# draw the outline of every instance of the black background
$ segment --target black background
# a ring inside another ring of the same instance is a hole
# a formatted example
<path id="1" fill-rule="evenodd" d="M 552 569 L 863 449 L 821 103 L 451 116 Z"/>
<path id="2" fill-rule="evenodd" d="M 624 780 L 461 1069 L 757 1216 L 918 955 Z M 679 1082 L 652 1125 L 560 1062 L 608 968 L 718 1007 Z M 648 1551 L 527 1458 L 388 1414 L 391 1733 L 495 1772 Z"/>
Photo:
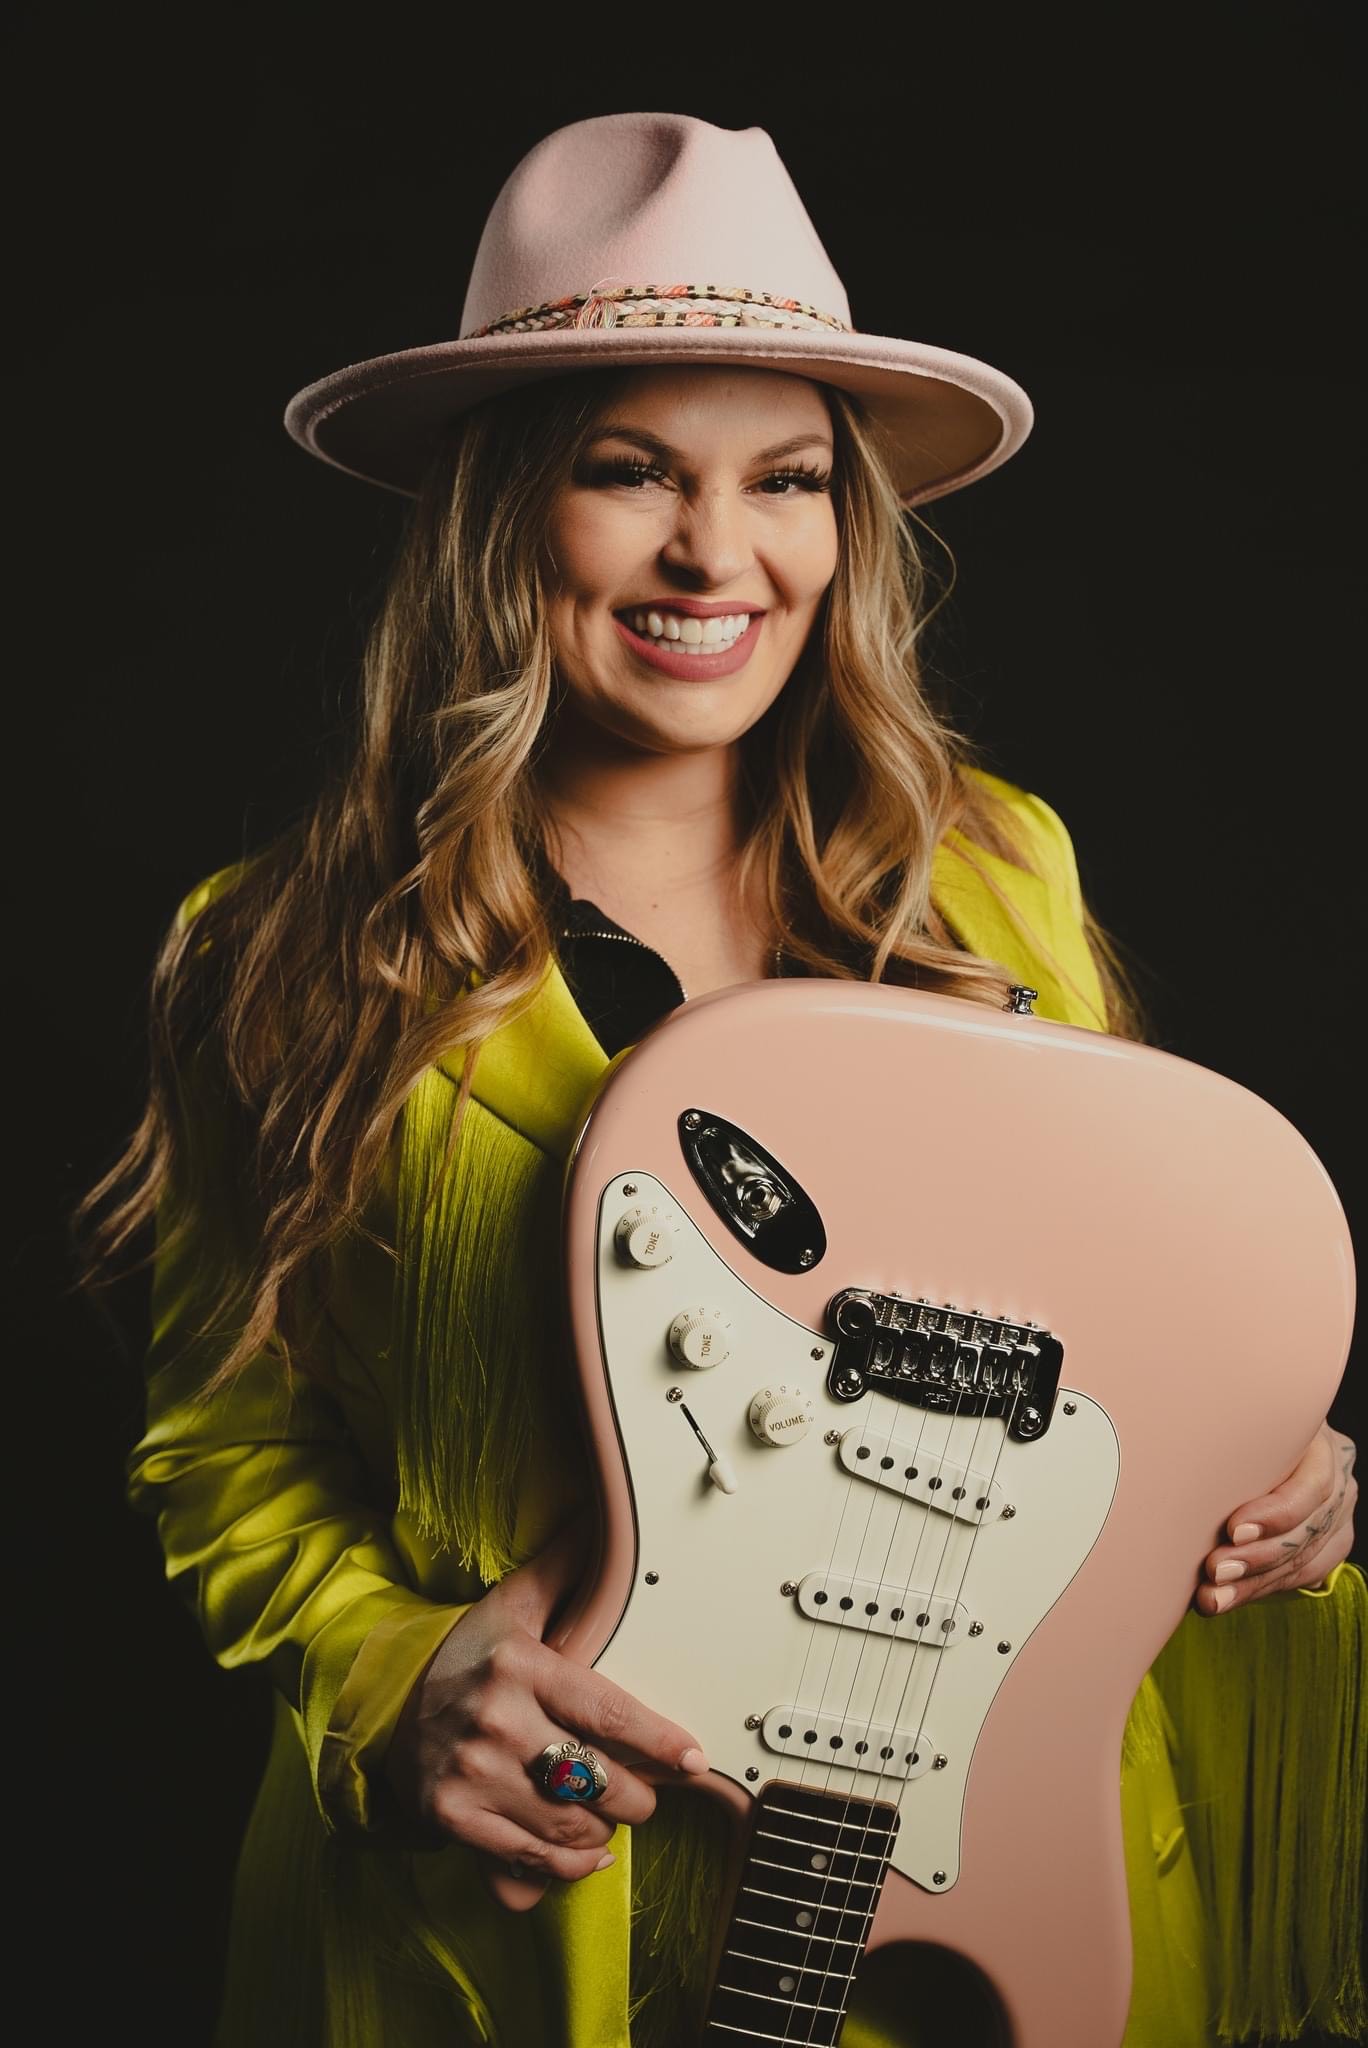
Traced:
<path id="1" fill-rule="evenodd" d="M 927 510 L 959 560 L 959 585 L 932 652 L 991 765 L 1049 798 L 1071 827 L 1094 906 L 1131 950 L 1160 1043 L 1233 1076 L 1283 1109 L 1321 1155 L 1354 1218 L 1363 1184 L 1350 1134 L 1359 770 L 1351 714 L 1362 672 L 1357 625 L 1363 389 L 1351 292 L 1363 228 L 1351 142 L 1362 98 L 1346 6 L 1212 6 L 846 11 L 813 28 L 786 9 L 763 28 L 677 10 L 552 38 L 526 19 L 476 33 L 445 7 L 342 22 L 341 14 L 52 16 L 23 40 L 11 110 L 24 122 L 20 336 L 31 351 L 11 405 L 11 440 L 33 438 L 25 524 L 37 552 L 14 601 L 34 640 L 9 702 L 22 711 L 9 788 L 21 921 L 11 1010 L 37 1026 L 15 1070 L 26 1196 L 14 1230 L 16 1296 L 34 1288 L 38 1314 L 17 1363 L 38 1398 L 19 1463 L 38 1480 L 19 1576 L 37 1594 L 32 1719 L 13 1761 L 38 1797 L 42 1918 L 75 1916 L 60 2008 L 67 2024 L 138 2011 L 144 2043 L 206 2039 L 230 1861 L 262 1750 L 265 1702 L 257 1673 L 218 1673 L 162 1585 L 154 1535 L 122 1508 L 121 1460 L 137 1429 L 143 1284 L 127 1283 L 102 1315 L 65 1295 L 64 1215 L 138 1113 L 146 972 L 178 897 L 307 801 L 405 505 L 305 457 L 279 425 L 291 392 L 342 363 L 454 334 L 482 219 L 512 164 L 548 130 L 587 115 L 652 106 L 770 130 L 848 286 L 858 326 L 980 354 L 1020 379 L 1037 404 L 1036 433 L 1004 471 Z"/>

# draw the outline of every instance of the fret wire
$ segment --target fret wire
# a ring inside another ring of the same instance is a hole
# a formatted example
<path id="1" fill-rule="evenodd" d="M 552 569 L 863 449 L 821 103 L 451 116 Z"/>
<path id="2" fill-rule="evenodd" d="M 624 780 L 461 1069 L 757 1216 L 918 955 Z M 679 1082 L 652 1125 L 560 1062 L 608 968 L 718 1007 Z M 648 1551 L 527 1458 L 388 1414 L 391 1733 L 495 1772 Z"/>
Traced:
<path id="1" fill-rule="evenodd" d="M 845 2009 L 842 2005 L 826 2006 L 816 2002 L 790 1998 L 784 1994 L 765 1993 L 747 1988 L 719 1983 L 715 1988 L 719 1991 L 747 1997 L 756 1998 L 781 2005 L 838 2015 L 843 2014 Z"/>
<path id="2" fill-rule="evenodd" d="M 876 1850 L 867 1851 L 844 1848 L 839 1844 L 810 1841 L 779 1831 L 765 1829 L 757 1826 L 754 1832 L 756 1836 L 784 1842 L 793 1846 L 814 1849 L 826 1854 L 838 1854 L 866 1856 L 872 1859 L 881 1857 L 881 1852 Z"/>
<path id="3" fill-rule="evenodd" d="M 830 1945 L 852 1946 L 862 1948 L 864 1943 L 851 1938 L 822 1935 L 815 1935 L 811 1929 L 789 1928 L 770 1923 L 756 1921 L 738 1914 L 733 1916 L 733 1924 L 756 1927 L 768 1932 L 781 1934 L 809 1942 L 824 1942 Z M 798 1964 L 790 1964 L 785 1967 L 798 1968 Z"/>
<path id="4" fill-rule="evenodd" d="M 854 1821 L 829 1819 L 821 1814 L 812 1814 L 771 1803 L 761 1809 L 764 1815 L 781 1813 L 813 1823 L 830 1826 L 840 1829 L 848 1828 L 863 1835 L 881 1835 L 891 1840 L 897 1830 L 871 1826 L 867 1828 Z"/>
<path id="5" fill-rule="evenodd" d="M 813 1866 L 811 1861 L 794 1864 L 784 1863 L 752 1852 L 748 1862 L 763 1863 L 768 1867 L 784 1870 L 794 1874 L 821 1881 L 859 1884 L 876 1887 L 881 1884 L 886 1871 L 886 1866 L 881 1866 L 877 1877 L 873 1879 L 860 1879 L 853 1874 L 845 1875 L 825 1865 Z M 832 1852 L 833 1856 L 847 1852 Z M 864 1860 L 877 1860 L 872 1857 Z"/>
<path id="6" fill-rule="evenodd" d="M 817 1871 L 775 1862 L 769 1859 L 753 1855 L 748 1860 L 750 1865 L 757 1865 L 782 1871 L 788 1874 L 801 1875 L 813 1882 L 828 1885 L 832 1884 L 869 1890 L 878 1890 L 877 1882 L 842 1876 L 830 1871 Z M 811 1901 L 798 1901 L 805 1905 Z"/>
<path id="7" fill-rule="evenodd" d="M 862 1908 L 850 1908 L 821 1906 L 818 1902 L 796 1898 L 791 1895 L 773 1892 L 761 1887 L 743 1885 L 738 1889 L 743 1893 L 773 1898 L 782 1903 L 804 1910 L 840 1912 L 849 1912 L 852 1917 L 872 1920 L 873 1914 Z M 811 1934 L 810 1929 L 795 1930 Z"/>
<path id="8" fill-rule="evenodd" d="M 829 1978 L 851 1981 L 856 1973 L 836 1971 L 813 1964 L 787 1964 L 773 1957 L 758 1956 L 750 1952 L 727 1948 L 722 1953 L 740 1959 L 753 1960 L 767 1967 L 796 1971 L 800 1974 L 812 1974 Z"/>

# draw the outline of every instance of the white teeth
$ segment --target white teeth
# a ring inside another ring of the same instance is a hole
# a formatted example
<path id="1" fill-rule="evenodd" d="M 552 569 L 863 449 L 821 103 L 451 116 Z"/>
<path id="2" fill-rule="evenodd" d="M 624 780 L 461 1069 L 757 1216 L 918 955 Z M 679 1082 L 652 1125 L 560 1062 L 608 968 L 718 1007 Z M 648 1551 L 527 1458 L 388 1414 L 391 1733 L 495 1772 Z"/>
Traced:
<path id="1" fill-rule="evenodd" d="M 635 631 L 642 636 L 673 643 L 681 650 L 689 653 L 726 651 L 747 631 L 751 622 L 751 614 L 715 615 L 704 619 L 654 610 L 632 612 L 630 619 Z"/>

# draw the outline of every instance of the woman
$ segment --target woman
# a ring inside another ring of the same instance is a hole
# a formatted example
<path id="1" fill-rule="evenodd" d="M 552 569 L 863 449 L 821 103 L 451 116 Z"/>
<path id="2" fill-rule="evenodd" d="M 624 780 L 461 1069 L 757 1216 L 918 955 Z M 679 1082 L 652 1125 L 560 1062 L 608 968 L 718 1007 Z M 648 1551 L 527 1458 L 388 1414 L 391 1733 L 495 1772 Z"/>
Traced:
<path id="1" fill-rule="evenodd" d="M 458 341 L 340 372 L 292 402 L 290 430 L 321 457 L 418 499 L 365 663 L 364 713 L 346 773 L 300 828 L 192 893 L 165 944 L 154 995 L 154 1086 L 144 1125 L 91 1206 L 114 1199 L 96 1245 L 107 1256 L 158 1208 L 148 1430 L 133 1459 L 132 1497 L 159 1517 L 170 1577 L 191 1597 L 221 1662 L 266 1661 L 277 1685 L 277 1733 L 239 1868 L 223 2043 L 626 2042 L 688 2040 L 726 1853 L 716 1809 L 685 1782 L 707 1767 L 690 1730 L 555 1654 L 542 1639 L 580 1567 L 586 1484 L 551 1313 L 560 1175 L 581 1107 L 608 1059 L 688 995 L 775 973 L 863 976 L 995 1004 L 1028 980 L 1046 1016 L 1125 1031 L 1125 994 L 1082 904 L 1068 835 L 1047 805 L 974 769 L 919 688 L 922 579 L 902 507 L 968 483 L 1011 455 L 1031 423 L 1024 394 L 982 363 L 850 330 L 843 292 L 767 136 L 645 114 L 577 123 L 542 142 L 511 175 L 485 228 Z M 1186 1622 L 1132 1710 L 1121 1781 L 1138 1967 L 1128 2044 L 1206 2042 L 1215 2010 L 1236 2033 L 1356 2013 L 1354 1856 L 1331 1889 L 1316 1866 L 1323 1835 L 1279 1865 L 1303 1893 L 1293 1952 L 1271 1953 L 1227 1884 L 1274 1824 L 1263 1779 L 1245 1801 L 1245 1756 L 1287 1734 L 1307 1760 L 1306 1811 L 1352 1796 L 1363 1762 L 1352 1693 L 1365 1590 L 1350 1567 L 1354 1446 L 1327 1427 L 1273 1495 L 1235 1506 L 1195 1601 L 1228 1635 Z M 917 2040 L 931 1993 L 871 1960 L 843 2037 L 849 2048 Z M 539 1759 L 569 1733 L 608 1764 L 602 1797 L 564 1806 Z"/>

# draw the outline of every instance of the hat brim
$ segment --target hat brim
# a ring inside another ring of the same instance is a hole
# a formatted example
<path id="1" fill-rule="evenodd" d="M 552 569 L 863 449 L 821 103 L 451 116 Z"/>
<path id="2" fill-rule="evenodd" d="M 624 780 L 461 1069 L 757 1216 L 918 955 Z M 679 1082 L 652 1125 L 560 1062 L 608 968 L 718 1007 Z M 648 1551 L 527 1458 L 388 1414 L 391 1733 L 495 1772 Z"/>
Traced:
<path id="1" fill-rule="evenodd" d="M 857 395 L 883 428 L 893 453 L 895 481 L 905 504 L 922 503 L 961 488 L 1002 464 L 1022 445 L 1032 425 L 1033 409 L 1021 386 L 984 362 L 946 350 L 876 335 L 745 328 L 622 328 L 558 329 L 452 341 L 389 354 L 338 370 L 294 394 L 284 415 L 288 433 L 309 452 L 352 476 L 413 497 L 444 428 L 473 404 L 528 382 L 575 371 L 679 362 L 770 369 L 828 384 Z"/>

